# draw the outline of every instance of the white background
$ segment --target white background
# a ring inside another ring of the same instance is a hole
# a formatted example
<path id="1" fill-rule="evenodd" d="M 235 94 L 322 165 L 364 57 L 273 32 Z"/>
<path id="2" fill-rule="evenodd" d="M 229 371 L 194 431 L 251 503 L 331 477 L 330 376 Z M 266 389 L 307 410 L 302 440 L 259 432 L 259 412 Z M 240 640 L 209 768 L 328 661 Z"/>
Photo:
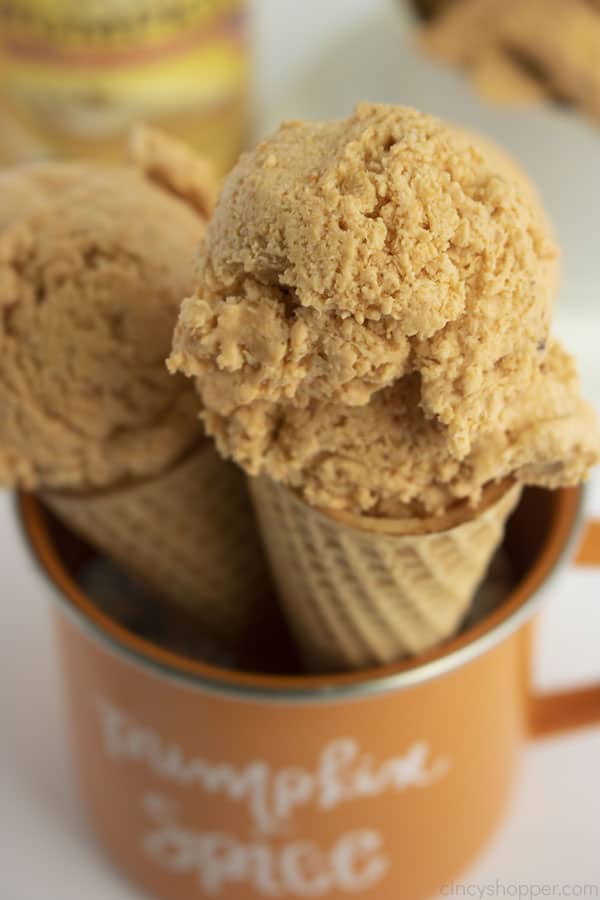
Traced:
<path id="1" fill-rule="evenodd" d="M 358 98 L 380 99 L 411 103 L 490 132 L 504 141 L 534 174 L 556 223 L 565 254 L 565 281 L 558 308 L 557 329 L 579 356 L 588 393 L 600 408 L 600 356 L 596 349 L 600 312 L 597 298 L 600 270 L 599 219 L 593 217 L 600 206 L 600 133 L 576 118 L 549 111 L 534 113 L 495 111 L 481 107 L 458 79 L 425 63 L 414 54 L 406 26 L 397 15 L 392 21 L 391 0 L 257 0 L 255 20 L 257 131 L 262 131 L 284 115 L 344 115 Z M 0 493 L 0 900 L 133 900 L 141 895 L 112 870 L 91 840 L 72 785 L 59 679 L 49 626 L 49 589 L 32 566 L 18 530 L 10 495 Z M 475 869 L 465 874 L 464 880 L 484 886 L 499 879 L 506 885 L 600 882 L 600 727 L 525 748 L 521 775 L 508 816 Z M 550 595 L 540 631 L 537 682 L 543 690 L 600 676 L 600 571 L 571 569 Z M 591 490 L 590 508 L 600 517 L 600 479 L 596 479 Z"/>

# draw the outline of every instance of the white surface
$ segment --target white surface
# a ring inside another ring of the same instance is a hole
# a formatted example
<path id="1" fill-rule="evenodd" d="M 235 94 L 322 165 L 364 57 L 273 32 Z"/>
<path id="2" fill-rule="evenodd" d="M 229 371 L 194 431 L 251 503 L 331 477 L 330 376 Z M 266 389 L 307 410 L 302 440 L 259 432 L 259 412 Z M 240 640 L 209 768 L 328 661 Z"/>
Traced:
<path id="1" fill-rule="evenodd" d="M 541 146 L 527 129 L 529 114 L 519 116 L 524 130 L 515 132 L 510 116 L 479 108 L 455 78 L 414 61 L 408 65 L 400 31 L 394 21 L 387 22 L 386 0 L 259 0 L 256 21 L 259 67 L 257 90 L 262 109 L 285 115 L 345 112 L 358 97 L 412 102 L 483 128 L 482 119 L 534 170 L 557 220 L 566 252 L 567 288 L 560 305 L 560 325 L 583 360 L 586 384 L 600 406 L 600 368 L 593 343 L 597 330 L 595 291 L 600 265 L 591 242 L 600 232 L 592 217 L 600 206 L 600 133 L 575 120 L 566 129 L 547 112 L 549 144 Z M 10 497 L 0 494 L 0 712 L 0 900 L 134 900 L 141 895 L 110 869 L 90 838 L 71 783 L 60 688 L 49 626 L 49 590 L 32 566 L 18 531 Z M 481 887 L 501 881 L 502 886 L 493 896 L 518 896 L 510 885 L 600 884 L 599 824 L 600 818 L 600 727 L 528 747 L 509 816 L 478 865 L 462 879 Z M 598 637 L 600 633 L 600 572 L 573 569 L 553 592 L 543 618 L 537 682 L 544 688 L 600 676 Z M 600 481 L 594 483 L 593 509 L 600 516 Z M 323 55 L 332 41 L 338 49 L 322 63 Z"/>

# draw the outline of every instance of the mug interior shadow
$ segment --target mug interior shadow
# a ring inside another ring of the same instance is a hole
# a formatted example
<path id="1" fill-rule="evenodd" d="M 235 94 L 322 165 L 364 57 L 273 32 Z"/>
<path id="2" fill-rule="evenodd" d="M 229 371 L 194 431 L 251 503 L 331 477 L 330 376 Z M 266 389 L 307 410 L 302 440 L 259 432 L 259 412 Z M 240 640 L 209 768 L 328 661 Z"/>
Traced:
<path id="1" fill-rule="evenodd" d="M 561 515 L 560 492 L 555 493 L 536 488 L 526 488 L 517 508 L 508 521 L 503 546 L 511 565 L 514 581 L 513 589 L 506 599 L 506 604 L 515 596 L 542 556 Z M 293 640 L 283 619 L 272 618 L 256 624 L 236 649 L 235 668 L 248 673 L 261 675 L 300 676 L 304 674 Z M 28 519 L 37 518 L 53 558 L 52 562 L 62 570 L 62 583 L 72 583 L 81 591 L 84 571 L 99 557 L 95 550 L 63 524 L 34 498 L 28 497 L 21 504 L 26 529 L 34 554 L 43 567 L 48 570 L 47 563 L 42 560 Z M 170 630 L 184 638 L 198 629 L 198 622 L 183 611 L 174 612 L 172 608 L 167 611 L 160 598 L 153 598 L 151 608 L 153 618 L 148 634 L 142 636 L 150 640 L 160 630 L 162 618 L 167 612 Z M 471 626 L 462 633 L 465 637 L 471 630 Z"/>

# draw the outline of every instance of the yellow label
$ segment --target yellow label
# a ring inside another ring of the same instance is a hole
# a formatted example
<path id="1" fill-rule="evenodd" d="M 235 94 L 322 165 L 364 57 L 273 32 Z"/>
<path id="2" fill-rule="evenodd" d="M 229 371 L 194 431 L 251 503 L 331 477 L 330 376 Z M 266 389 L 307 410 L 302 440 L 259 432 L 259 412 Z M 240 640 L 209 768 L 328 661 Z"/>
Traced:
<path id="1" fill-rule="evenodd" d="M 77 137 L 102 138 L 122 131 L 135 120 L 214 108 L 243 91 L 247 78 L 245 38 L 245 3 L 240 0 L 0 0 L 0 77 L 4 96 L 16 113 L 25 111 L 46 129 Z"/>

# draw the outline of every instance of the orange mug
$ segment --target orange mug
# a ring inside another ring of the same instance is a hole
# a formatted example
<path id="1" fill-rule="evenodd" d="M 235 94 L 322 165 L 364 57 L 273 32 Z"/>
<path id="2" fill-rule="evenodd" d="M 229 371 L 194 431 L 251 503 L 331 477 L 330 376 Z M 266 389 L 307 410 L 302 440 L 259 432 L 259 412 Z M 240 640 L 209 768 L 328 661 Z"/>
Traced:
<path id="1" fill-rule="evenodd" d="M 600 721 L 600 687 L 536 698 L 530 690 L 530 622 L 549 581 L 570 558 L 580 517 L 581 493 L 570 489 L 551 493 L 529 489 L 508 527 L 506 546 L 521 580 L 507 601 L 486 619 L 419 660 L 366 672 L 324 677 L 253 675 L 187 660 L 135 636 L 101 614 L 76 586 L 41 506 L 32 496 L 21 497 L 21 512 L 34 554 L 58 589 L 57 626 L 83 798 L 99 838 L 125 872 L 154 896 L 170 900 L 263 900 L 270 897 L 381 900 L 422 900 L 435 894 L 470 864 L 497 824 L 509 795 L 524 738 Z M 583 557 L 599 559 L 600 533 L 590 530 Z"/>

